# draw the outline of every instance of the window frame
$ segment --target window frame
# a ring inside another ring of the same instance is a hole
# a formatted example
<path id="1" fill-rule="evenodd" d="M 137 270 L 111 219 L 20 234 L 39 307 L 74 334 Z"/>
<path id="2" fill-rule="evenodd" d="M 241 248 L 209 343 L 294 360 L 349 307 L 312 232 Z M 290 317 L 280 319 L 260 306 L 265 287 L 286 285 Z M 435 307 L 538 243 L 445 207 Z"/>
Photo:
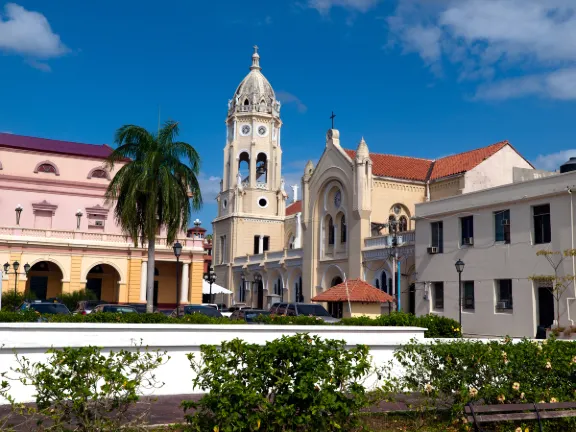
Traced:
<path id="1" fill-rule="evenodd" d="M 463 311 L 475 312 L 475 286 L 474 281 L 462 281 L 462 300 L 463 302 L 461 306 Z M 471 297 L 472 301 L 472 306 L 470 307 L 466 306 L 467 302 L 466 299 Z M 471 295 L 467 295 L 467 288 L 471 288 Z"/>
<path id="2" fill-rule="evenodd" d="M 510 232 L 510 224 L 506 225 L 502 225 L 503 220 L 507 220 L 510 221 L 510 209 L 503 210 L 497 211 L 493 213 L 494 217 L 494 236 L 495 242 L 510 244 L 511 239 Z M 498 228 L 501 227 L 501 229 Z"/>
<path id="3" fill-rule="evenodd" d="M 498 313 L 508 313 L 513 312 L 513 284 L 512 279 L 497 279 L 495 286 L 495 311 Z M 502 288 L 506 288 L 509 289 L 509 299 L 503 299 L 502 294 Z M 504 308 L 499 308 L 498 305 L 499 302 L 504 302 L 509 301 L 509 306 Z M 501 282 L 506 282 L 510 286 L 503 287 Z"/>
<path id="4" fill-rule="evenodd" d="M 543 204 L 532 206 L 532 215 L 533 233 L 534 237 L 533 240 L 534 244 L 546 244 L 551 243 L 551 207 L 549 203 Z M 548 207 L 548 213 L 543 213 L 536 215 L 537 209 L 541 209 L 544 207 Z M 547 227 L 544 225 L 547 219 Z M 541 222 L 537 223 L 537 217 L 540 222 L 541 219 Z M 540 226 L 540 229 L 537 227 Z"/>
<path id="5" fill-rule="evenodd" d="M 430 243 L 431 247 L 437 247 L 438 249 L 438 253 L 443 253 L 443 221 L 436 221 L 430 223 L 431 231 L 431 239 Z M 437 242 L 435 245 L 434 239 L 435 225 L 437 228 L 437 233 L 436 238 Z"/>
<path id="6" fill-rule="evenodd" d="M 432 310 L 434 311 L 443 312 L 445 304 L 444 300 L 445 296 L 444 287 L 444 281 L 438 282 L 432 282 Z M 438 294 L 439 288 L 442 294 L 439 298 Z M 441 303 L 441 306 L 438 304 Z"/>
<path id="7" fill-rule="evenodd" d="M 465 216 L 460 218 L 460 228 L 461 234 L 460 238 L 461 242 L 461 245 L 470 246 L 465 244 L 464 241 L 465 238 L 470 238 L 474 239 L 474 215 Z"/>

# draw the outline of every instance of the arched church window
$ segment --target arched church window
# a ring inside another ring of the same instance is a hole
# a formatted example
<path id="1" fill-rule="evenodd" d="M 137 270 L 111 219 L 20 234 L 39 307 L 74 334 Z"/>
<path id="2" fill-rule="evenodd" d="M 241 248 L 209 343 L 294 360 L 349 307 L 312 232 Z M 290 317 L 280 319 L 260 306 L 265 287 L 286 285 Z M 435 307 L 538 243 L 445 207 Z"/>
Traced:
<path id="1" fill-rule="evenodd" d="M 380 289 L 380 284 L 379 279 L 376 279 L 375 282 L 375 287 L 378 289 Z"/>
<path id="2" fill-rule="evenodd" d="M 346 243 L 347 241 L 347 228 L 346 219 L 344 215 L 342 215 L 340 222 L 341 233 L 340 237 L 341 243 Z"/>
<path id="3" fill-rule="evenodd" d="M 257 183 L 266 184 L 267 182 L 267 155 L 264 153 L 259 153 L 257 157 L 256 166 L 256 179 Z"/>
<path id="4" fill-rule="evenodd" d="M 337 276 L 333 278 L 331 282 L 331 287 L 338 285 L 344 282 L 340 276 Z"/>
<path id="5" fill-rule="evenodd" d="M 250 156 L 248 152 L 242 152 L 240 155 L 238 165 L 238 172 L 242 178 L 242 182 L 244 183 L 249 181 L 250 165 Z"/>
<path id="6" fill-rule="evenodd" d="M 389 228 L 389 232 L 392 233 L 396 231 L 397 229 L 396 218 L 394 215 L 390 215 L 388 219 Z"/>
<path id="7" fill-rule="evenodd" d="M 37 172 L 44 173 L 51 173 L 56 174 L 56 169 L 54 165 L 46 163 L 39 165 L 37 169 Z"/>
<path id="8" fill-rule="evenodd" d="M 246 106 L 250 105 L 248 98 L 247 97 L 244 101 L 244 106 Z"/>
<path id="9" fill-rule="evenodd" d="M 329 217 L 328 222 L 328 244 L 330 245 L 334 245 L 335 241 L 335 231 L 332 217 Z"/>
<path id="10" fill-rule="evenodd" d="M 107 179 L 108 177 L 107 173 L 105 170 L 101 169 L 96 169 L 98 170 L 94 170 L 91 175 L 92 178 Z"/>
<path id="11" fill-rule="evenodd" d="M 399 230 L 400 232 L 404 232 L 408 230 L 408 221 L 406 217 L 407 216 L 401 216 L 399 220 L 399 225 L 398 223 Z"/>

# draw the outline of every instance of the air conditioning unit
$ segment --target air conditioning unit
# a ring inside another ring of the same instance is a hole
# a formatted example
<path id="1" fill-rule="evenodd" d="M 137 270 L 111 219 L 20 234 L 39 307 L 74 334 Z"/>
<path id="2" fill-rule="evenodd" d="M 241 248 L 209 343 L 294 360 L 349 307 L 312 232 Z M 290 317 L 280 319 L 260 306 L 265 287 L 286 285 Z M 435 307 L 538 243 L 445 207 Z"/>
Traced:
<path id="1" fill-rule="evenodd" d="M 473 245 L 474 243 L 474 241 L 473 237 L 468 237 L 463 239 L 463 244 L 466 245 Z"/>
<path id="2" fill-rule="evenodd" d="M 95 222 L 94 220 L 94 225 L 99 227 L 103 227 L 104 225 L 104 221 L 102 220 L 96 220 Z"/>
<path id="3" fill-rule="evenodd" d="M 397 243 L 398 245 L 402 245 L 404 243 L 403 241 L 403 237 L 401 236 L 397 236 Z"/>
<path id="4" fill-rule="evenodd" d="M 499 309 L 507 309 L 508 307 L 508 302 L 506 301 L 498 301 L 496 304 L 496 308 Z"/>
<path id="5" fill-rule="evenodd" d="M 508 219 L 503 219 L 502 222 L 502 226 L 509 226 L 510 224 L 510 220 Z"/>
<path id="6" fill-rule="evenodd" d="M 430 247 L 428 247 L 427 250 L 428 254 L 437 254 L 438 252 L 438 247 L 432 246 Z"/>

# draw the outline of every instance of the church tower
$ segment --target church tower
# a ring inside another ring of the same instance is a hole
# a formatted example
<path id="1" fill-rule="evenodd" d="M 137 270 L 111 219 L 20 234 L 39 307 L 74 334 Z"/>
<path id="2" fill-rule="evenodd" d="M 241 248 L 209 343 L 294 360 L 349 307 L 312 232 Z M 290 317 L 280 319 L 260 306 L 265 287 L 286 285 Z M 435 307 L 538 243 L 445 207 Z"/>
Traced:
<path id="1" fill-rule="evenodd" d="M 280 105 L 270 84 L 261 71 L 258 47 L 255 46 L 250 71 L 240 84 L 228 104 L 226 123 L 226 140 L 221 188 L 218 198 L 218 217 L 213 221 L 215 266 L 219 282 L 224 286 L 232 287 L 235 283 L 229 267 L 234 257 L 274 250 L 283 250 L 283 221 L 285 216 L 286 198 L 285 185 L 280 173 L 282 163 Z"/>

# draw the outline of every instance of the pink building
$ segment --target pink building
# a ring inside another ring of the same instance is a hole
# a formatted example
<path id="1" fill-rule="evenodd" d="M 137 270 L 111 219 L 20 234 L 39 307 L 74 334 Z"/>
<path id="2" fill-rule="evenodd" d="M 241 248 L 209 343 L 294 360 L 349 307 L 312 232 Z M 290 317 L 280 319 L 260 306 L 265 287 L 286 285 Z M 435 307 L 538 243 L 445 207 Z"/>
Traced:
<path id="1" fill-rule="evenodd" d="M 55 297 L 62 293 L 90 288 L 102 301 L 144 303 L 146 299 L 147 250 L 140 245 L 135 248 L 132 239 L 124 235 L 114 219 L 113 204 L 105 202 L 104 195 L 113 172 L 108 172 L 103 163 L 112 150 L 108 145 L 93 145 L 6 134 L 0 134 L 0 264 L 9 263 L 8 272 L 2 271 L 1 286 L 2 291 L 14 290 L 31 292 L 37 298 Z M 179 241 L 184 245 L 180 261 L 180 303 L 201 303 L 204 253 L 204 239 L 189 238 L 183 232 Z M 156 250 L 154 302 L 160 306 L 170 307 L 176 304 L 176 263 L 171 244 L 166 244 L 165 232 L 160 231 Z M 20 263 L 18 270 L 14 271 L 14 262 Z M 30 266 L 26 275 L 25 264 Z"/>

